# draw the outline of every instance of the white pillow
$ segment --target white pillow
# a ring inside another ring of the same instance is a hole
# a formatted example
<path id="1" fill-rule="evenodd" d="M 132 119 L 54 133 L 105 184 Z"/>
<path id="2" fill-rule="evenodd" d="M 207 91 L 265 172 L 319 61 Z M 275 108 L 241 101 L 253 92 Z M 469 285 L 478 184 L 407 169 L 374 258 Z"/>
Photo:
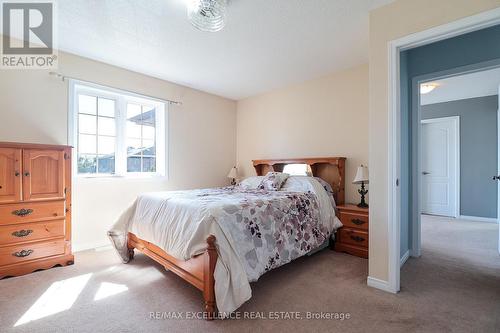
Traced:
<path id="1" fill-rule="evenodd" d="M 317 177 L 301 176 L 290 176 L 285 183 L 281 188 L 281 191 L 302 192 L 307 192 L 309 191 L 318 194 L 319 191 L 326 193 L 330 200 L 333 207 L 337 207 L 333 196 L 333 192 L 330 185 L 323 180 Z"/>
<path id="2" fill-rule="evenodd" d="M 309 191 L 314 192 L 314 187 L 311 182 L 315 182 L 317 181 L 313 178 L 308 176 L 290 176 L 281 188 L 281 191 L 302 192 L 307 192 Z"/>
<path id="3" fill-rule="evenodd" d="M 243 189 L 257 189 L 261 182 L 264 177 L 265 176 L 251 176 L 253 177 L 249 177 L 241 181 L 238 186 L 242 188 Z"/>

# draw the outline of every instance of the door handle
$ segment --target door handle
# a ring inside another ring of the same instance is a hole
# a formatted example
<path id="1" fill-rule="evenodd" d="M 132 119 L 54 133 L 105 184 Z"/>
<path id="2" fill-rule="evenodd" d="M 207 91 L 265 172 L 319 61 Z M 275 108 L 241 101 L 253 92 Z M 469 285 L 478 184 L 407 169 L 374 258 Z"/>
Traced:
<path id="1" fill-rule="evenodd" d="M 421 173 L 424 175 L 429 175 L 430 173 L 431 172 L 427 172 L 425 171 Z"/>
<path id="2" fill-rule="evenodd" d="M 500 180 L 500 176 L 493 176 L 493 180 Z"/>

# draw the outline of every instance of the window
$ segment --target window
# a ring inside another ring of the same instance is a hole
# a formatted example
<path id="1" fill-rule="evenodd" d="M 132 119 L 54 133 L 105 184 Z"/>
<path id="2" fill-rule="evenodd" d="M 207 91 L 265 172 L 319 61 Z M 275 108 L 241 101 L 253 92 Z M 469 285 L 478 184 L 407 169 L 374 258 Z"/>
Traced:
<path id="1" fill-rule="evenodd" d="M 156 172 L 156 160 L 155 127 L 156 111 L 154 107 L 132 103 L 127 103 L 127 133 L 126 137 L 127 149 L 127 172 Z"/>
<path id="2" fill-rule="evenodd" d="M 306 164 L 288 164 L 284 166 L 283 172 L 292 175 L 301 175 L 308 176 L 312 175 L 312 172 L 310 166 Z"/>
<path id="3" fill-rule="evenodd" d="M 78 175 L 86 177 L 113 176 L 165 175 L 166 141 L 166 107 L 165 103 L 142 96 L 99 86 L 72 81 L 70 97 L 72 102 L 70 106 L 72 115 L 71 123 L 73 144 L 76 150 L 75 170 Z"/>

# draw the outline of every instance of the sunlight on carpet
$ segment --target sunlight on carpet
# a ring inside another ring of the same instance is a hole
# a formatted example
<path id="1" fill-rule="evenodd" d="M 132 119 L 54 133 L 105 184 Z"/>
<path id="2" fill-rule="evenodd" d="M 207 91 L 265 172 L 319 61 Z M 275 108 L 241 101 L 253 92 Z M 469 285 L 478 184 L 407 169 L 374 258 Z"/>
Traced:
<path id="1" fill-rule="evenodd" d="M 128 291 L 128 287 L 126 285 L 120 284 L 111 283 L 107 282 L 102 282 L 94 298 L 94 302 L 111 296 L 116 295 L 123 292 Z"/>
<path id="2" fill-rule="evenodd" d="M 64 280 L 55 282 L 48 288 L 19 320 L 15 323 L 14 327 L 58 313 L 70 309 L 80 294 L 92 275 L 92 273 L 89 273 Z"/>

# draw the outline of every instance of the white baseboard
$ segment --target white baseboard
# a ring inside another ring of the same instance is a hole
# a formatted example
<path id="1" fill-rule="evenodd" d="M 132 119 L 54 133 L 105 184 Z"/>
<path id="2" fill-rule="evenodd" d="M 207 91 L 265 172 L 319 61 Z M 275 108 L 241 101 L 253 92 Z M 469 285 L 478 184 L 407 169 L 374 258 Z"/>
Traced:
<path id="1" fill-rule="evenodd" d="M 498 223 L 498 219 L 496 218 L 491 218 L 479 217 L 471 216 L 461 215 L 457 218 L 465 220 L 471 220 L 479 222 Z"/>
<path id="2" fill-rule="evenodd" d="M 100 242 L 85 243 L 81 244 L 75 243 L 72 244 L 72 248 L 73 252 L 78 252 L 82 251 L 95 249 L 100 248 L 108 247 L 110 245 L 109 241 L 98 241 Z"/>
<path id="3" fill-rule="evenodd" d="M 409 254 L 411 257 L 418 258 L 421 256 L 421 253 L 411 249 L 409 250 Z"/>
<path id="4" fill-rule="evenodd" d="M 371 287 L 379 289 L 387 292 L 394 293 L 394 292 L 390 287 L 388 281 L 381 280 L 373 277 L 368 276 L 367 281 L 367 285 Z"/>
<path id="5" fill-rule="evenodd" d="M 401 268 L 408 259 L 409 259 L 410 255 L 410 251 L 408 250 L 402 257 L 400 260 L 400 266 Z"/>

